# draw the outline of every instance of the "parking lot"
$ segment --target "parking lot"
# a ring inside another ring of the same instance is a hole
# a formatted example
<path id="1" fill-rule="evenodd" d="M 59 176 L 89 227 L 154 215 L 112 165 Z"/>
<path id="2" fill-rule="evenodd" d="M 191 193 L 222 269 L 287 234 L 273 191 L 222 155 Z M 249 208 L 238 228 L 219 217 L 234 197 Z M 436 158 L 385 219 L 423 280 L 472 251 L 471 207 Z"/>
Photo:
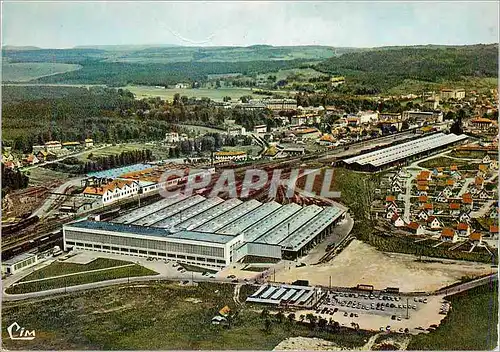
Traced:
<path id="1" fill-rule="evenodd" d="M 327 294 L 316 310 L 316 313 L 325 313 L 338 312 L 350 317 L 352 313 L 354 318 L 360 312 L 394 317 L 394 320 L 399 320 L 412 317 L 410 316 L 418 309 L 420 305 L 427 304 L 427 298 L 417 297 L 406 297 L 392 294 L 380 293 L 364 293 L 338 292 L 332 291 Z"/>
<path id="2" fill-rule="evenodd" d="M 445 316 L 449 308 L 448 304 L 443 300 L 443 296 L 426 296 L 416 297 L 399 294 L 380 292 L 352 292 L 328 291 L 314 310 L 302 310 L 295 312 L 296 316 L 305 315 L 311 313 L 322 318 L 339 322 L 342 326 L 351 327 L 355 325 L 362 329 L 376 331 L 394 332 L 416 334 L 432 330 L 437 327 Z"/>

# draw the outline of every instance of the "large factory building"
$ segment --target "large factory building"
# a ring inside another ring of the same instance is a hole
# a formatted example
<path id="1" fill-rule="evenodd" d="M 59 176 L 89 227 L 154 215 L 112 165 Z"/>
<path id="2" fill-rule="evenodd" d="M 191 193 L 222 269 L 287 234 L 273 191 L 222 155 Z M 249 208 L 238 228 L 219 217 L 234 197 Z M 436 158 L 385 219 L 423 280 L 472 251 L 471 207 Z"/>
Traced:
<path id="1" fill-rule="evenodd" d="M 340 205 L 324 207 L 315 205 L 303 206 L 293 203 L 284 205 L 274 202 L 262 203 L 256 200 L 242 201 L 238 199 L 205 198 L 199 195 L 168 198 L 138 209 L 106 222 L 86 220 L 68 224 L 63 227 L 64 250 L 79 249 L 172 260 L 205 267 L 221 268 L 233 262 L 258 260 L 277 261 L 283 258 L 295 258 L 304 254 L 331 232 L 336 223 L 345 217 L 346 209 Z"/>

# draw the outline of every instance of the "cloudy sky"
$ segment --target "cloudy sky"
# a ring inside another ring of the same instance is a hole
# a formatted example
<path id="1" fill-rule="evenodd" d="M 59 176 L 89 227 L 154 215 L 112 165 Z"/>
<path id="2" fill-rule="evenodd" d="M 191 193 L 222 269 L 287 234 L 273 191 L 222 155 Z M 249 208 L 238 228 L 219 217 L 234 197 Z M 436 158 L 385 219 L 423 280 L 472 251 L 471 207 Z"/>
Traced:
<path id="1" fill-rule="evenodd" d="M 457 2 L 453 1 L 431 2 L 323 2 L 145 2 L 10 2 L 2 2 L 2 35 L 3 45 L 30 45 L 48 48 L 65 48 L 81 45 L 174 44 L 181 45 L 204 45 L 208 46 L 231 45 L 243 46 L 257 44 L 282 45 L 319 45 L 361 47 L 370 47 L 392 45 L 498 43 L 499 1 L 483 2 Z"/>

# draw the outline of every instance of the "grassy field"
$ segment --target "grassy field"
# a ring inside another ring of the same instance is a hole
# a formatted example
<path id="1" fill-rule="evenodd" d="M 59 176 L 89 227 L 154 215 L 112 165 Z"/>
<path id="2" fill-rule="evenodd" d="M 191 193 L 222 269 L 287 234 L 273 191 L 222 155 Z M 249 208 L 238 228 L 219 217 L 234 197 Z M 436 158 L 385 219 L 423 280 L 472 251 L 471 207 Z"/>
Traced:
<path id="1" fill-rule="evenodd" d="M 465 169 L 468 170 L 473 170 L 478 169 L 478 164 L 472 164 L 467 161 L 454 159 L 440 156 L 435 158 L 427 160 L 418 164 L 419 166 L 430 169 L 438 167 L 449 167 L 452 165 L 457 165 L 458 169 L 461 170 Z"/>
<path id="2" fill-rule="evenodd" d="M 241 151 L 248 152 L 246 153 L 250 156 L 257 156 L 261 150 L 262 148 L 256 145 L 252 145 L 250 146 L 237 146 L 233 147 L 229 146 L 226 146 L 221 149 L 224 151 Z"/>
<path id="3" fill-rule="evenodd" d="M 112 268 L 102 271 L 89 273 L 85 271 L 82 271 L 75 275 L 34 282 L 22 283 L 9 287 L 6 291 L 7 293 L 16 294 L 41 291 L 65 287 L 73 286 L 90 283 L 114 279 L 132 277 L 154 275 L 158 273 L 136 264 L 128 267 Z"/>
<path id="4" fill-rule="evenodd" d="M 421 334 L 412 338 L 407 350 L 492 350 L 497 346 L 498 332 L 497 334 L 498 316 L 498 283 L 496 282 L 491 286 L 487 285 L 449 297 L 452 306 L 452 310 L 439 327 L 434 331 L 428 334 Z"/>
<path id="5" fill-rule="evenodd" d="M 75 273 L 118 266 L 130 264 L 130 262 L 112 259 L 102 258 L 98 258 L 87 264 L 81 264 L 71 263 L 56 261 L 49 265 L 40 269 L 25 277 L 20 281 L 27 281 L 34 280 L 62 275 Z"/>
<path id="6" fill-rule="evenodd" d="M 165 100 L 172 101 L 175 94 L 179 94 L 182 96 L 200 98 L 204 97 L 209 98 L 215 101 L 222 101 L 224 96 L 228 96 L 233 100 L 237 100 L 243 96 L 255 96 L 250 89 L 236 88 L 231 88 L 209 89 L 205 88 L 193 89 L 171 89 L 157 88 L 149 86 L 135 86 L 131 85 L 122 88 L 130 91 L 139 99 L 149 97 L 159 97 Z"/>
<path id="7" fill-rule="evenodd" d="M 84 162 L 89 161 L 89 156 L 91 153 L 94 157 L 120 154 L 120 153 L 125 151 L 140 150 L 150 149 L 153 153 L 153 156 L 157 159 L 163 159 L 168 157 L 168 148 L 162 146 L 158 144 L 150 143 L 152 144 L 144 143 L 123 143 L 110 146 L 97 150 L 89 151 L 78 155 L 78 159 Z"/>
<path id="8" fill-rule="evenodd" d="M 55 63 L 46 62 L 42 63 L 2 63 L 2 80 L 5 82 L 25 82 L 42 77 L 77 70 L 82 67 L 79 65 L 73 64 Z"/>
<path id="9" fill-rule="evenodd" d="M 232 298 L 234 286 L 229 284 L 202 283 L 197 286 L 181 286 L 175 283 L 161 283 L 126 287 L 92 290 L 44 300 L 42 310 L 37 302 L 6 302 L 3 307 L 2 322 L 8 325 L 13 321 L 22 322 L 22 325 L 36 330 L 37 338 L 31 341 L 23 341 L 22 345 L 6 338 L 6 330 L 3 330 L 4 348 L 8 349 L 99 350 L 207 350 L 211 349 L 224 350 L 270 350 L 285 338 L 293 336 L 316 336 L 328 339 L 348 347 L 362 346 L 371 333 L 346 330 L 336 334 L 330 334 L 312 331 L 306 326 L 286 322 L 278 323 L 273 317 L 270 329 L 265 330 L 263 321 L 260 317 L 261 307 L 254 308 L 250 307 L 236 308 Z M 212 325 L 211 320 L 225 304 L 234 310 L 239 310 L 239 316 L 235 318 L 230 329 L 220 326 Z M 244 285 L 241 292 L 251 293 Z M 244 296 L 239 299 L 244 301 Z"/>
<path id="10" fill-rule="evenodd" d="M 283 80 L 287 79 L 290 76 L 295 76 L 300 79 L 296 80 L 308 80 L 309 78 L 313 78 L 322 76 L 326 75 L 311 68 L 306 68 L 304 69 L 299 68 L 295 69 L 291 69 L 281 70 L 274 72 L 263 74 L 257 75 L 257 78 L 266 79 L 271 75 L 276 76 L 276 81 Z"/>
<path id="11" fill-rule="evenodd" d="M 482 159 L 487 153 L 484 151 L 469 151 L 457 150 L 453 150 L 449 155 L 453 157 L 459 158 L 476 159 Z M 492 156 L 490 153 L 490 157 Z"/>
<path id="12" fill-rule="evenodd" d="M 29 178 L 29 184 L 32 185 L 41 186 L 39 185 L 46 186 L 49 182 L 60 181 L 67 181 L 68 177 L 67 173 L 60 172 L 41 167 L 37 167 L 27 171 Z"/>

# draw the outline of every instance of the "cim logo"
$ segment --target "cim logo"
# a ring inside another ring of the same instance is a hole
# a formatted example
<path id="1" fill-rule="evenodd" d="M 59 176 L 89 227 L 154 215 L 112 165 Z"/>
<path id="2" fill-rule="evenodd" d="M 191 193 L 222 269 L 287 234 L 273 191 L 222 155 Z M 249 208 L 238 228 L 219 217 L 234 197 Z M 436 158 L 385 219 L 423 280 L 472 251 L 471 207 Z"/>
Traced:
<path id="1" fill-rule="evenodd" d="M 9 336 L 12 340 L 31 340 L 35 339 L 35 330 L 30 331 L 21 326 L 16 322 L 12 323 L 7 329 Z"/>

